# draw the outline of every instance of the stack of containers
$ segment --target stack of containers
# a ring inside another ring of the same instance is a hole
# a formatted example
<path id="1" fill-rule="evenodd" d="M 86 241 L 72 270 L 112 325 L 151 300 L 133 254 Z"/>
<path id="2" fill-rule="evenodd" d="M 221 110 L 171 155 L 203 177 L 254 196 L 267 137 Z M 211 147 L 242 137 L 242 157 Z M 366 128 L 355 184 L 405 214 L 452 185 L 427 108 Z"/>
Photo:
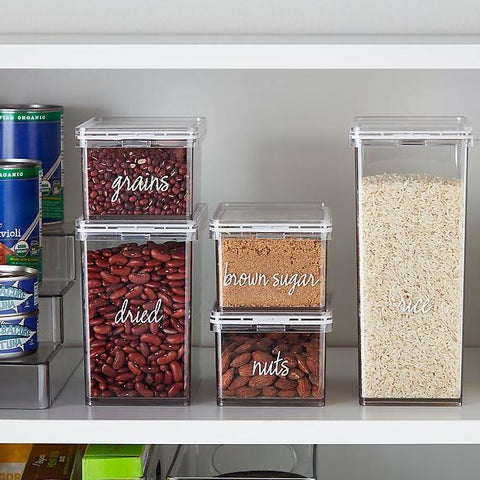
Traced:
<path id="1" fill-rule="evenodd" d="M 217 302 L 211 314 L 211 329 L 216 335 L 217 401 L 218 405 L 325 405 L 325 333 L 331 330 L 332 315 L 327 306 L 326 281 L 327 240 L 331 238 L 332 224 L 329 208 L 325 204 L 305 203 L 294 204 L 244 203 L 221 203 L 210 223 L 210 232 L 216 243 L 217 275 Z"/>
<path id="2" fill-rule="evenodd" d="M 192 314 L 193 247 L 206 214 L 205 205 L 195 204 L 195 181 L 198 176 L 199 146 L 205 131 L 205 121 L 201 118 L 93 118 L 76 128 L 77 143 L 82 150 L 84 205 L 84 216 L 76 221 L 76 236 L 82 245 L 84 326 L 86 396 L 87 404 L 179 404 L 188 405 L 190 401 L 190 325 Z"/>

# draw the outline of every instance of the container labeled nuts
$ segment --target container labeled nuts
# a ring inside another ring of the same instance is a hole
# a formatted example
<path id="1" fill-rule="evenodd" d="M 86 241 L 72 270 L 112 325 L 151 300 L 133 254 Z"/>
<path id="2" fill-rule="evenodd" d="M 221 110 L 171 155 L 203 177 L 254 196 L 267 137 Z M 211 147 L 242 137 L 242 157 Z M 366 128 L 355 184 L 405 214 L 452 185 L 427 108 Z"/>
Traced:
<path id="1" fill-rule="evenodd" d="M 191 220 L 159 223 L 133 223 L 101 224 L 81 219 L 77 219 L 76 236 L 82 245 L 84 325 L 85 337 L 86 398 L 88 404 L 190 404 L 190 333 L 192 286 L 192 249 L 206 212 L 205 205 L 198 205 Z"/>
<path id="2" fill-rule="evenodd" d="M 84 219 L 89 220 L 118 220 L 135 217 L 143 217 L 150 219 L 192 218 L 196 190 L 194 186 L 193 170 L 198 171 L 199 151 L 199 143 L 205 132 L 205 119 L 199 118 L 150 117 L 93 118 L 76 127 L 77 144 L 82 150 L 84 193 Z"/>
<path id="3" fill-rule="evenodd" d="M 326 294 L 326 240 L 331 238 L 332 226 L 329 208 L 325 204 L 319 203 L 282 204 L 256 203 L 221 203 L 217 209 L 210 223 L 210 232 L 216 243 L 218 307 L 223 310 L 258 310 L 271 308 L 295 310 L 301 309 L 320 310 L 325 308 Z"/>
<path id="4" fill-rule="evenodd" d="M 325 401 L 325 333 L 331 330 L 332 316 L 329 312 L 316 315 L 295 315 L 285 316 L 278 313 L 260 313 L 236 314 L 213 311 L 211 315 L 211 328 L 216 335 L 217 401 L 218 405 L 274 405 L 323 406 Z"/>

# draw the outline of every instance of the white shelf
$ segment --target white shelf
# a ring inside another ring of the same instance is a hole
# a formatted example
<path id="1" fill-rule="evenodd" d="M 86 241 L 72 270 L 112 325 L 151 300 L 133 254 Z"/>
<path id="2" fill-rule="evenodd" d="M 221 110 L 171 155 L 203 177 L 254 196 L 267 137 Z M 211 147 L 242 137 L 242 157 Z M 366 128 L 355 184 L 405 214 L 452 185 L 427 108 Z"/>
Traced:
<path id="1" fill-rule="evenodd" d="M 124 36 L 64 35 L 50 36 L 44 35 L 10 36 L 0 35 L 0 68 L 10 69 L 243 69 L 480 69 L 480 36 L 287 36 L 177 36 L 148 36 L 134 35 Z"/>
<path id="2" fill-rule="evenodd" d="M 120 442 L 172 444 L 179 443 L 246 443 L 389 444 L 480 444 L 480 349 L 467 349 L 465 356 L 464 407 L 362 407 L 358 405 L 356 371 L 356 349 L 330 348 L 328 352 L 327 406 L 322 408 L 216 407 L 213 356 L 213 349 L 199 349 L 194 354 L 194 362 L 198 357 L 202 381 L 194 394 L 192 407 L 89 407 L 84 404 L 83 369 L 78 369 L 64 391 L 50 409 L 41 411 L 15 410 L 0 410 L 0 443 L 116 443 Z"/>

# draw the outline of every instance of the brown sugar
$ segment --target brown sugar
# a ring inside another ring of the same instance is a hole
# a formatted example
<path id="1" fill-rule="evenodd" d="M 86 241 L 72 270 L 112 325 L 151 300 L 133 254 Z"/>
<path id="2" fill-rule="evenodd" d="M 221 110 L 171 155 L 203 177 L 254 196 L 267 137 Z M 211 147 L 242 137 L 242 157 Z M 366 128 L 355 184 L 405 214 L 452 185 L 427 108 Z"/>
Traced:
<path id="1" fill-rule="evenodd" d="M 229 308 L 271 307 L 286 308 L 323 308 L 325 304 L 325 265 L 326 255 L 325 242 L 321 240 L 301 237 L 259 239 L 252 237 L 222 238 L 218 243 L 218 275 L 220 307 Z"/>

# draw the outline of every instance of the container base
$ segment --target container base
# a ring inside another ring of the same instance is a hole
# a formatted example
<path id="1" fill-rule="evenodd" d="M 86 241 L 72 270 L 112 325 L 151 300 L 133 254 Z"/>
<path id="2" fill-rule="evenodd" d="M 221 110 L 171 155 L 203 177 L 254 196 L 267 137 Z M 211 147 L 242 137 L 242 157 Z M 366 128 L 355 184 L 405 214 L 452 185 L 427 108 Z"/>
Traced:
<path id="1" fill-rule="evenodd" d="M 297 398 L 274 398 L 250 398 L 246 399 L 242 398 L 217 398 L 217 406 L 241 406 L 245 407 L 252 406 L 274 406 L 283 407 L 287 406 L 310 407 L 321 407 L 325 405 L 325 398 L 317 399 L 309 398 L 311 399 Z"/>
<path id="2" fill-rule="evenodd" d="M 183 397 L 175 398 L 153 397 L 155 398 L 129 397 L 94 397 L 92 398 L 86 397 L 86 405 L 91 406 L 157 406 L 155 407 L 164 406 L 189 406 L 191 403 L 191 399 Z"/>
<path id="3" fill-rule="evenodd" d="M 416 398 L 412 399 L 407 398 L 405 399 L 372 398 L 360 397 L 359 401 L 362 406 L 462 406 L 462 398 L 450 399 L 420 399 Z"/>

